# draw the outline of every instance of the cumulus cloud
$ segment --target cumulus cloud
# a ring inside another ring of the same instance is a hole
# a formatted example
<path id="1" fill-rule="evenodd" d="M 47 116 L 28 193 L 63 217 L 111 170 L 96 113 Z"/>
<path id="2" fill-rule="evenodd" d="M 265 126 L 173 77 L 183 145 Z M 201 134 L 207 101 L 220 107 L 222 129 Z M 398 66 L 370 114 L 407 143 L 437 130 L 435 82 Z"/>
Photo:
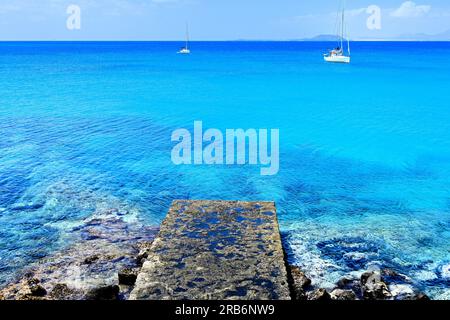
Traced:
<path id="1" fill-rule="evenodd" d="M 392 11 L 390 15 L 393 17 L 400 18 L 416 17 L 420 17 L 425 15 L 431 11 L 431 6 L 429 5 L 417 5 L 415 2 L 411 1 L 406 1 L 402 3 L 400 7 Z"/>

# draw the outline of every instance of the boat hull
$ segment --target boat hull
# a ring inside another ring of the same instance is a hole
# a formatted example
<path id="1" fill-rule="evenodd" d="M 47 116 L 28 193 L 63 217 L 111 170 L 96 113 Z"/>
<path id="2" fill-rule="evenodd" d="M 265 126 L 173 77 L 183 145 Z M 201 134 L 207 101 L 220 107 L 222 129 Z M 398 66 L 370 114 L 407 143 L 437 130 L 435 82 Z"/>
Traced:
<path id="1" fill-rule="evenodd" d="M 324 56 L 324 60 L 327 62 L 334 63 L 350 63 L 351 59 L 349 56 Z"/>

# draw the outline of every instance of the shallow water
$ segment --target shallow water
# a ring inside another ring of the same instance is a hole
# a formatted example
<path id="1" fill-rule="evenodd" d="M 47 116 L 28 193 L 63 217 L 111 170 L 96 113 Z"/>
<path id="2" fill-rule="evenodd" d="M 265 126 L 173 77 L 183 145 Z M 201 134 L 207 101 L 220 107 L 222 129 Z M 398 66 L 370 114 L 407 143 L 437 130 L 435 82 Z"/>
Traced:
<path id="1" fill-rule="evenodd" d="M 277 202 L 284 240 L 291 262 L 301 265 L 317 285 L 332 286 L 342 275 L 363 270 L 373 265 L 388 266 L 414 279 L 415 284 L 433 297 L 450 299 L 450 114 L 449 101 L 450 67 L 448 43 L 354 43 L 352 65 L 331 65 L 323 63 L 321 54 L 330 45 L 321 43 L 244 42 L 240 43 L 193 43 L 193 55 L 187 56 L 175 55 L 178 43 L 0 43 L 0 284 L 8 282 L 25 266 L 70 243 L 72 230 L 83 220 L 102 210 L 119 208 L 130 221 L 156 226 L 162 221 L 172 200 L 181 198 L 198 199 L 273 200 Z M 181 127 L 192 129 L 194 120 L 202 120 L 206 128 L 280 128 L 281 173 L 272 177 L 262 177 L 257 167 L 176 167 L 171 162 L 171 131 Z"/>

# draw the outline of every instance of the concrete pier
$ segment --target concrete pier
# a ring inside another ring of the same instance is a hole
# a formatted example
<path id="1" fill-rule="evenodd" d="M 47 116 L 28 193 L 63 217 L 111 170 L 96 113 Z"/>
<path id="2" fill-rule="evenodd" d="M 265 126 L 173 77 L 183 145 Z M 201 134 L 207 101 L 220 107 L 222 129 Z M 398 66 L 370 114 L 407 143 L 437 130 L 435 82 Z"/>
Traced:
<path id="1" fill-rule="evenodd" d="M 279 300 L 290 299 L 288 283 L 276 212 L 274 203 L 266 202 L 187 201 L 174 201 L 156 239 L 153 243 L 146 261 L 138 276 L 136 284 L 130 298 L 136 300 L 159 300 L 163 299 L 178 300 L 231 300 L 235 299 L 252 300 Z"/>

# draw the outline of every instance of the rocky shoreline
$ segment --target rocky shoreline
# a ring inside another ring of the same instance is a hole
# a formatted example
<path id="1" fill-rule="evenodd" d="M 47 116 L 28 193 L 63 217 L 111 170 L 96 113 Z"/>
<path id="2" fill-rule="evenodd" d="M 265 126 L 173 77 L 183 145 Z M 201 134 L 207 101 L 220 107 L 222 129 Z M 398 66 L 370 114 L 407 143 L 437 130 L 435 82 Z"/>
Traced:
<path id="1" fill-rule="evenodd" d="M 408 278 L 389 269 L 376 269 L 367 271 L 362 274 L 360 278 L 354 277 L 345 277 L 339 280 L 334 289 L 330 291 L 323 288 L 318 288 L 312 285 L 312 282 L 302 270 L 295 266 L 288 266 L 290 277 L 290 287 L 293 300 L 340 300 L 338 301 L 347 300 L 429 300 L 429 297 L 415 288 L 411 284 L 397 283 L 389 279 L 397 278 L 406 280 Z"/>
<path id="2" fill-rule="evenodd" d="M 108 300 L 115 299 L 126 300 L 132 288 L 131 284 L 135 273 L 139 270 L 146 256 L 146 252 L 158 232 L 156 228 L 142 226 L 136 223 L 128 223 L 114 210 L 110 210 L 84 221 L 82 225 L 75 227 L 71 232 L 78 240 L 72 245 L 48 257 L 29 267 L 19 278 L 0 290 L 0 300 Z"/>
<path id="3" fill-rule="evenodd" d="M 72 268 L 76 265 L 87 268 L 95 269 L 97 264 L 105 264 L 116 263 L 111 277 L 110 271 L 101 272 L 79 279 L 79 284 L 74 284 L 71 279 L 65 279 L 60 276 L 50 279 L 45 275 L 50 271 L 39 268 L 29 272 L 17 282 L 9 285 L 0 291 L 0 300 L 127 300 L 136 280 L 139 270 L 142 265 L 139 261 L 146 255 L 147 249 L 151 244 L 151 242 L 142 242 L 136 245 L 135 249 L 140 247 L 140 251 L 135 251 L 136 256 L 124 256 L 120 257 L 114 254 L 107 256 L 101 254 L 95 255 L 73 263 Z M 117 260 L 131 258 L 127 263 L 122 263 Z"/>
<path id="4" fill-rule="evenodd" d="M 81 240 L 30 267 L 19 279 L 0 290 L 0 300 L 128 300 L 138 275 L 147 257 L 153 240 L 158 232 L 157 228 L 151 228 L 125 222 L 117 211 L 111 210 L 101 215 L 88 219 L 71 231 Z M 389 269 L 372 268 L 363 273 L 360 277 L 349 275 L 341 278 L 332 290 L 317 287 L 304 271 L 297 266 L 287 265 L 289 285 L 292 300 L 425 300 L 430 299 L 414 287 L 412 281 L 406 276 Z"/>
<path id="5" fill-rule="evenodd" d="M 114 253 L 106 255 L 101 253 L 85 258 L 81 255 L 79 260 L 67 267 L 68 270 L 76 265 L 94 270 L 99 264 L 103 264 L 102 269 L 107 270 L 103 265 L 114 264 L 112 276 L 110 270 L 89 275 L 85 274 L 84 279 L 78 285 L 74 285 L 73 280 L 61 278 L 62 270 L 54 271 L 60 264 L 56 261 L 50 269 L 38 268 L 29 272 L 16 283 L 10 285 L 0 291 L 0 300 L 127 300 L 135 284 L 140 269 L 148 254 L 152 242 L 140 242 L 133 247 L 134 252 L 132 256 L 121 256 L 124 252 L 120 254 Z M 305 273 L 296 266 L 288 266 L 288 272 L 292 300 L 317 300 L 321 301 L 332 300 L 430 300 L 427 296 L 408 284 L 399 284 L 385 279 L 392 279 L 392 276 L 403 277 L 390 270 L 375 270 L 364 272 L 360 279 L 353 277 L 343 277 L 332 291 L 321 288 L 315 287 Z M 48 276 L 55 272 L 53 279 Z M 123 262 L 128 259 L 127 263 Z"/>
<path id="6" fill-rule="evenodd" d="M 134 257 L 134 267 L 126 267 L 118 270 L 114 281 L 108 282 L 97 281 L 95 285 L 80 287 L 75 287 L 60 279 L 56 281 L 41 280 L 38 272 L 28 274 L 18 282 L 0 290 L 0 300 L 127 300 L 134 286 L 140 269 L 148 253 L 151 242 L 143 242 L 137 245 L 140 249 Z M 315 287 L 305 273 L 295 266 L 288 266 L 289 281 L 292 300 L 328 301 L 335 300 L 341 301 L 358 300 L 429 300 L 428 296 L 415 289 L 411 285 L 399 284 L 385 280 L 393 275 L 402 277 L 389 269 L 366 271 L 360 278 L 344 277 L 336 284 L 336 288 L 330 291 L 322 288 Z M 100 263 L 105 262 L 103 257 L 94 256 L 94 261 L 83 261 L 84 264 Z"/>

